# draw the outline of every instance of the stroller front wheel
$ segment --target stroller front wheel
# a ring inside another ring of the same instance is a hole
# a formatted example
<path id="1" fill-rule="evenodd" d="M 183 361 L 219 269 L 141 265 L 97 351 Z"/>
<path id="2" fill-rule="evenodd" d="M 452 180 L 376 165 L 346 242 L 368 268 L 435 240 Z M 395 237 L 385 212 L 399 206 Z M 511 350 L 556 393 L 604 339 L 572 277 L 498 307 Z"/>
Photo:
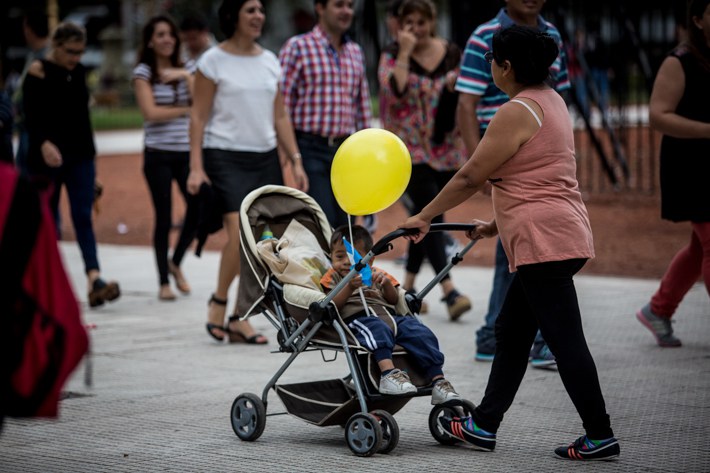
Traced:
<path id="1" fill-rule="evenodd" d="M 434 406 L 430 413 L 428 422 L 430 431 L 436 441 L 443 445 L 454 445 L 460 442 L 460 440 L 451 436 L 442 429 L 437 420 L 441 417 L 446 417 L 450 419 L 454 417 L 464 417 L 471 416 L 475 407 L 473 403 L 464 399 L 452 400 L 445 403 Z"/>
<path id="2" fill-rule="evenodd" d="M 369 457 L 378 451 L 382 440 L 382 428 L 378 419 L 372 414 L 359 412 L 353 415 L 348 419 L 345 428 L 345 436 L 346 442 L 351 451 L 356 455 L 364 457 Z"/>
<path id="3" fill-rule="evenodd" d="M 375 410 L 370 413 L 378 420 L 382 430 L 382 440 L 378 449 L 378 453 L 386 454 L 391 452 L 397 445 L 399 440 L 400 434 L 398 425 L 392 414 L 384 410 Z"/>
<path id="4" fill-rule="evenodd" d="M 248 441 L 253 441 L 259 438 L 264 431 L 266 419 L 266 409 L 264 404 L 260 398 L 255 394 L 251 393 L 243 393 L 236 397 L 232 405 L 230 418 L 232 427 L 235 433 L 241 440 Z"/>

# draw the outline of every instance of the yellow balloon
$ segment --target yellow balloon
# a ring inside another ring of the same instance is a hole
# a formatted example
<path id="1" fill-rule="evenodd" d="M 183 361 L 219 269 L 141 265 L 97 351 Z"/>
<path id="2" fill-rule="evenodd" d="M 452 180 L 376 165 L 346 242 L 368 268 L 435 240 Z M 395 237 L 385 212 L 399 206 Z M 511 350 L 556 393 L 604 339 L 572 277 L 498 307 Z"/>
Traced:
<path id="1" fill-rule="evenodd" d="M 370 128 L 356 132 L 345 140 L 336 152 L 331 169 L 331 184 L 336 199 L 341 208 L 350 215 L 366 215 L 376 213 L 385 209 L 397 201 L 406 189 L 411 175 L 411 158 L 407 147 L 397 135 L 382 129 Z"/>

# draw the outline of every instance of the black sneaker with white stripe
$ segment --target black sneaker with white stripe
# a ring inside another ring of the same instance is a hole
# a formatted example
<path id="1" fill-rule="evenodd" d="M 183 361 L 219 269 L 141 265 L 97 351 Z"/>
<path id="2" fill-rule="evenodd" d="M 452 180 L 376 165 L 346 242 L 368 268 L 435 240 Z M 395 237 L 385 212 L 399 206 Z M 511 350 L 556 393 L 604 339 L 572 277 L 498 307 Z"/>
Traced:
<path id="1" fill-rule="evenodd" d="M 496 434 L 484 430 L 477 426 L 471 417 L 463 417 L 465 418 L 454 417 L 450 419 L 444 416 L 438 418 L 438 423 L 442 430 L 451 436 L 467 443 L 471 445 L 475 448 L 482 451 L 494 451 L 496 443 Z"/>
<path id="2" fill-rule="evenodd" d="M 616 460 L 620 454 L 620 447 L 617 439 L 613 437 L 605 440 L 597 441 L 590 439 L 585 435 L 576 440 L 568 446 L 559 447 L 555 450 L 555 454 L 561 458 L 573 460 L 606 460 Z"/>

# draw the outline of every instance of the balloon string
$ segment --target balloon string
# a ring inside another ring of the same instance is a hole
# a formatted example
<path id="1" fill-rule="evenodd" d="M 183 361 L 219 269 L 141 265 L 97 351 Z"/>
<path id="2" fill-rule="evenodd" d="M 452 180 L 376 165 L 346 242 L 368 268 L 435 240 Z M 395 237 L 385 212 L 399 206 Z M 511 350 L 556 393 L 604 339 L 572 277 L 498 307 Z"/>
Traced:
<path id="1" fill-rule="evenodd" d="M 355 258 L 354 254 L 355 248 L 355 243 L 353 239 L 352 226 L 352 221 L 351 216 L 348 212 L 347 216 L 348 218 L 348 226 L 350 241 L 353 252 L 352 254 L 349 254 L 350 258 L 351 264 L 355 264 Z M 361 286 L 358 290 L 365 312 L 370 316 L 370 311 L 368 306 Z"/>

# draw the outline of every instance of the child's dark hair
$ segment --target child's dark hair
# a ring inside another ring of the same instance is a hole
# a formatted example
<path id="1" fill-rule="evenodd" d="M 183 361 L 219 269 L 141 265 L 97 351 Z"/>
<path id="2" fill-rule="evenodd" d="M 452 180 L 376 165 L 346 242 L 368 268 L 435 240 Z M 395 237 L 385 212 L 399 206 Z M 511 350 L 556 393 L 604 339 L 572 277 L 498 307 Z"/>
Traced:
<path id="1" fill-rule="evenodd" d="M 352 237 L 354 241 L 350 243 L 355 245 L 355 242 L 362 242 L 365 251 L 369 252 L 373 245 L 373 239 L 369 231 L 361 225 L 352 225 Z M 337 243 L 342 243 L 342 238 L 344 237 L 350 242 L 350 231 L 348 225 L 342 225 L 334 230 L 331 237 L 330 244 L 331 250 L 335 245 Z"/>
<path id="2" fill-rule="evenodd" d="M 492 54 L 497 64 L 501 65 L 507 60 L 512 65 L 517 83 L 525 85 L 535 85 L 543 83 L 549 76 L 549 69 L 559 54 L 559 48 L 551 36 L 536 29 L 526 26 L 514 25 L 494 33 L 492 44 Z"/>

